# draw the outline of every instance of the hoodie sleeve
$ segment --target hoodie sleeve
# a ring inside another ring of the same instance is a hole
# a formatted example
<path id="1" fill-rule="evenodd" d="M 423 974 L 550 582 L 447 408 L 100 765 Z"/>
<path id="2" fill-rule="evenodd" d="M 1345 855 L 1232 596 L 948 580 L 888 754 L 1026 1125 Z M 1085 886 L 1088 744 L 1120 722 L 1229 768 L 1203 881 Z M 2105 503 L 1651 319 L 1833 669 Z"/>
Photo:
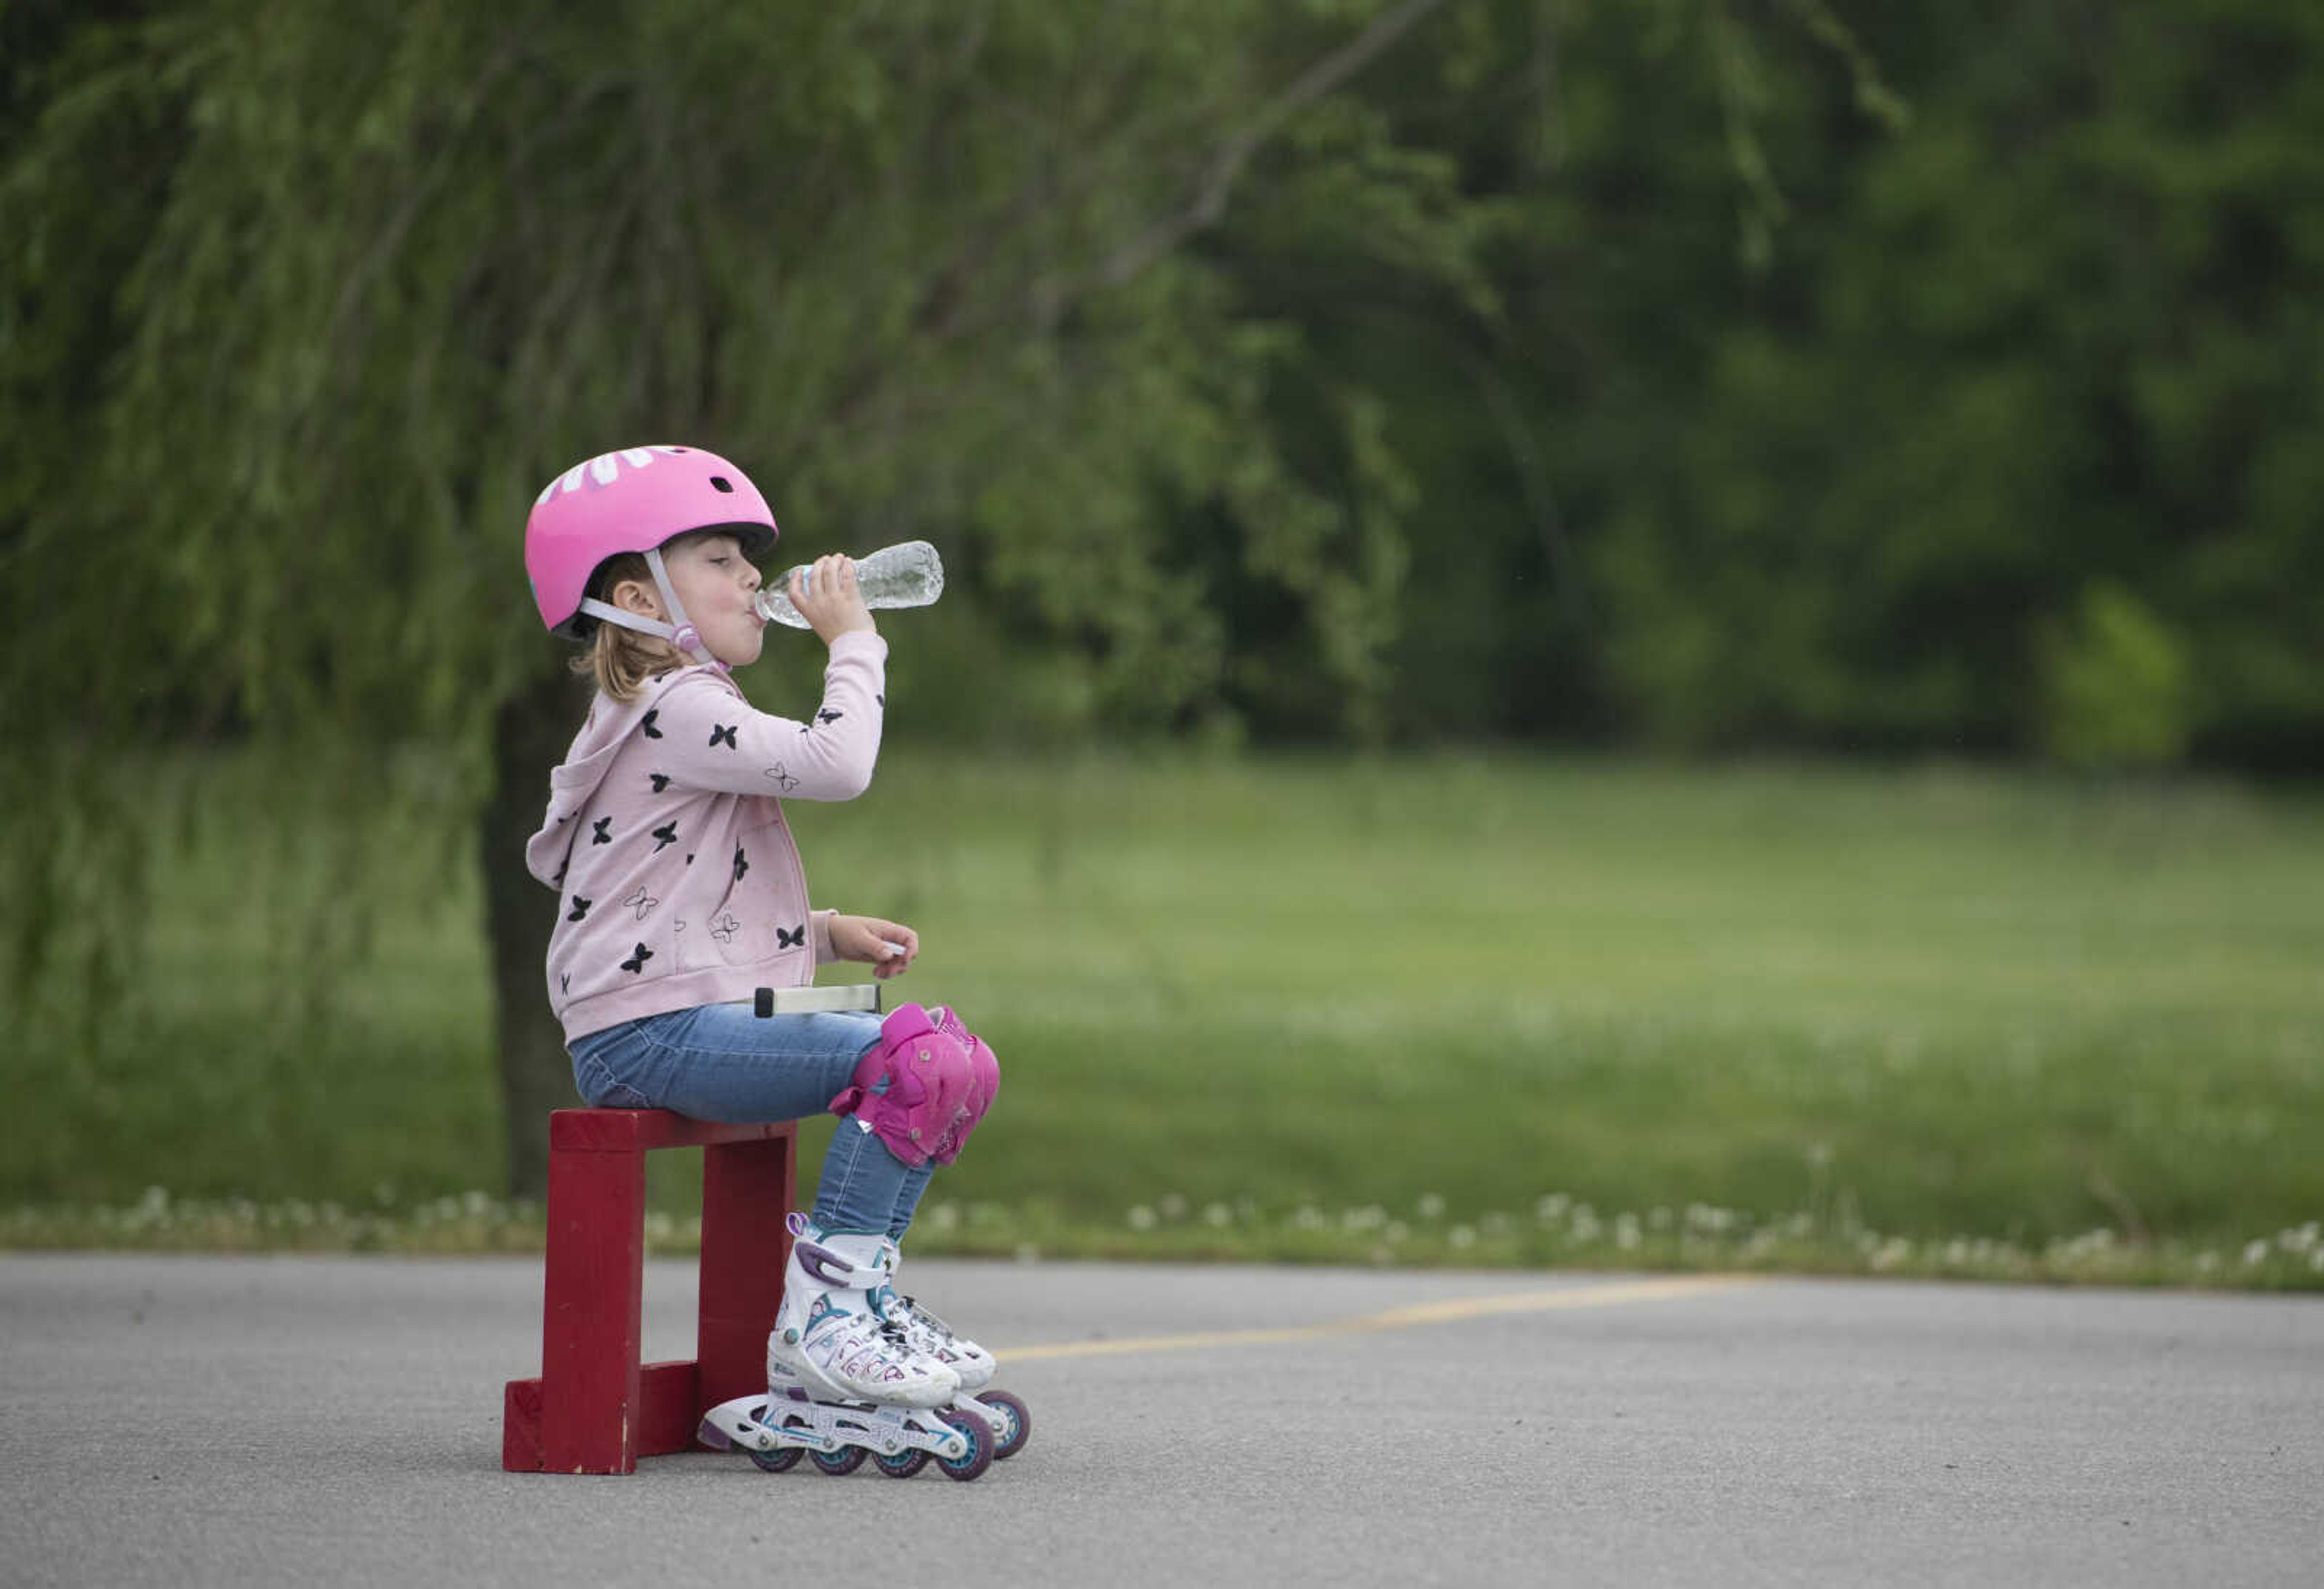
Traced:
<path id="1" fill-rule="evenodd" d="M 806 722 L 756 711 L 728 680 L 710 670 L 692 669 L 672 675 L 640 721 L 636 732 L 650 748 L 654 771 L 678 786 L 717 792 L 829 801 L 851 799 L 868 787 L 878 754 L 883 721 L 885 641 L 876 635 L 845 634 L 833 643 L 821 704 Z"/>

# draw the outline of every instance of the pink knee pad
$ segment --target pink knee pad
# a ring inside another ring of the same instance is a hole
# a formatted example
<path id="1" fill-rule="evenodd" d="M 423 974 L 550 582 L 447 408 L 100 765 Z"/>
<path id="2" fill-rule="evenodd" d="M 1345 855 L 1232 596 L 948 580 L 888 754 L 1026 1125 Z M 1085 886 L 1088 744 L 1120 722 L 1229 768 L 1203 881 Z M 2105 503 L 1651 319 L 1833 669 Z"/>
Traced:
<path id="1" fill-rule="evenodd" d="M 932 1020 L 925 1007 L 914 1003 L 899 1007 L 882 1021 L 881 1039 L 859 1061 L 850 1085 L 830 1101 L 835 1115 L 858 1115 L 902 1162 L 916 1168 L 932 1159 L 949 1164 L 997 1088 L 997 1064 L 984 1047 L 947 1014 L 948 1027 Z M 873 1090 L 884 1077 L 886 1088 Z"/>

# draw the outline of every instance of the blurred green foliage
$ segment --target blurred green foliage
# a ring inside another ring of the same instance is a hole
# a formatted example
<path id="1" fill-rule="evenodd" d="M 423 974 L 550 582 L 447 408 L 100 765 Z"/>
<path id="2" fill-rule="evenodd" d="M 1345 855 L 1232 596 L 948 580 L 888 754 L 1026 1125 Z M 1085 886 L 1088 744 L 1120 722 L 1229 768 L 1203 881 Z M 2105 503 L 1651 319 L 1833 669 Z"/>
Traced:
<path id="1" fill-rule="evenodd" d="M 8 1007 L 95 1052 L 144 964 L 150 826 L 111 767 L 152 748 L 254 742 L 281 781 L 257 807 L 287 854 L 319 813 L 408 828 L 418 867 L 465 868 L 479 815 L 487 877 L 504 874 L 569 704 L 521 587 L 520 527 L 541 482 L 608 446 L 684 439 L 739 461 L 776 504 L 787 560 L 922 536 L 944 547 L 953 594 L 903 620 L 891 681 L 917 737 L 1008 749 L 1109 738 L 1380 749 L 1485 740 L 2040 758 L 2097 770 L 2180 764 L 2312 772 L 2324 759 L 2324 11 L 2305 0 L 1297 0 L 1093 7 L 1047 0 L 724 5 L 706 0 L 364 0 L 303 7 L 257 0 L 9 0 L 0 21 L 0 556 L 16 600 L 0 682 L 16 754 L 0 760 Z M 367 953 L 355 861 L 281 867 L 290 1001 Z M 804 654 L 755 670 L 770 703 L 813 687 Z M 488 935 L 530 955 L 488 892 Z"/>
<path id="2" fill-rule="evenodd" d="M 1 12 L 0 418 L 14 439 L 0 503 L 36 677 L 95 620 L 134 613 L 88 662 L 76 705 L 196 735 L 258 723 L 476 741 L 488 703 L 545 666 L 514 571 L 529 492 L 578 455 L 652 436 L 719 445 L 762 480 L 798 555 L 924 533 L 946 548 L 960 594 L 923 632 L 943 662 L 915 683 L 962 739 L 1194 730 L 1230 739 L 1396 742 L 1490 737 L 2041 754 L 2059 749 L 2045 658 L 2100 586 L 2137 603 L 2185 652 L 2183 755 L 2231 764 L 2312 768 L 2324 744 L 2318 275 L 2324 267 L 2324 13 L 2296 0 L 1843 5 L 1815 0 L 1356 0 L 1093 9 L 1036 0 L 733 8 L 680 0 L 500 7 L 189 1 Z M 131 592 L 80 555 L 97 538 L 134 563 Z"/>
<path id="3" fill-rule="evenodd" d="M 2086 591 L 2104 587 L 2184 650 L 2184 723 L 2123 745 L 2133 763 L 2176 756 L 2312 770 L 2324 746 L 2324 517 L 2319 517 L 2318 272 L 2324 255 L 2312 198 L 2324 180 L 2324 12 L 2297 5 L 2209 0 L 2198 4 L 1888 6 L 1865 23 L 1867 42 L 1914 113 L 1907 131 L 1872 137 L 1849 128 L 1834 86 L 1793 69 L 1770 73 L 1762 135 L 1790 189 L 1786 216 L 1741 300 L 1708 306 L 1692 356 L 1663 365 L 1669 460 L 1659 474 L 1614 477 L 1600 537 L 1612 686 L 1663 738 L 1693 745 L 1766 742 L 2038 753 L 2061 749 L 2043 682 L 2045 637 L 2089 627 Z M 2104 691 L 2136 693 L 2153 647 L 2083 648 L 2076 666 L 2080 698 L 2115 661 L 2134 670 Z M 2111 759 L 2108 739 L 2070 735 L 2074 759 Z"/>
<path id="4" fill-rule="evenodd" d="M 2064 765 L 2099 768 L 2165 766 L 2178 761 L 2186 746 L 2190 712 L 2189 672 L 2183 645 L 2134 597 L 2117 587 L 2101 584 L 2088 592 L 2074 627 L 2053 634 L 2044 651 L 2044 671 L 2050 699 L 2044 742 L 2051 755 Z"/>

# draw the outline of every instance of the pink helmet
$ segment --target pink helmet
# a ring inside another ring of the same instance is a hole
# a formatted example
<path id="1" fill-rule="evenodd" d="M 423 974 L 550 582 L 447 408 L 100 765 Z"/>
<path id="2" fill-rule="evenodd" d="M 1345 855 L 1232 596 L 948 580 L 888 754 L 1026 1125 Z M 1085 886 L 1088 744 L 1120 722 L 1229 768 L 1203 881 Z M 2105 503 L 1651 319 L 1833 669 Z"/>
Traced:
<path id="1" fill-rule="evenodd" d="M 650 552 L 682 533 L 714 528 L 736 534 L 745 556 L 756 561 L 774 545 L 779 532 L 761 493 L 737 467 L 708 451 L 680 445 L 655 445 L 607 452 L 572 468 L 541 491 L 527 520 L 525 563 L 540 618 L 550 631 L 568 638 L 582 638 L 595 624 L 582 611 L 591 578 L 604 559 L 623 552 Z"/>

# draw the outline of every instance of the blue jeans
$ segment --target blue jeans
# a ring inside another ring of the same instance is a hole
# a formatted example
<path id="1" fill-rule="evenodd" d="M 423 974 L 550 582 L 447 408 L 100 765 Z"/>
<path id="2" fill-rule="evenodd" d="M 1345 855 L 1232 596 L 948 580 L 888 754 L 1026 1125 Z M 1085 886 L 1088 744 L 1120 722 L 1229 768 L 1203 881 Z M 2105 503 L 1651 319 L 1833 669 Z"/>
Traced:
<path id="1" fill-rule="evenodd" d="M 590 1107 L 668 1109 L 694 1118 L 718 1122 L 764 1123 L 799 1119 L 824 1113 L 833 1097 L 851 1083 L 858 1060 L 880 1040 L 881 1017 L 869 1013 L 824 1013 L 758 1016 L 748 1005 L 718 1004 L 644 1017 L 582 1036 L 569 1043 L 576 1087 Z M 901 1239 L 932 1174 L 933 1164 L 909 1168 L 856 1118 L 847 1118 L 835 1130 L 819 1180 L 813 1219 L 825 1231 L 878 1233 Z"/>

